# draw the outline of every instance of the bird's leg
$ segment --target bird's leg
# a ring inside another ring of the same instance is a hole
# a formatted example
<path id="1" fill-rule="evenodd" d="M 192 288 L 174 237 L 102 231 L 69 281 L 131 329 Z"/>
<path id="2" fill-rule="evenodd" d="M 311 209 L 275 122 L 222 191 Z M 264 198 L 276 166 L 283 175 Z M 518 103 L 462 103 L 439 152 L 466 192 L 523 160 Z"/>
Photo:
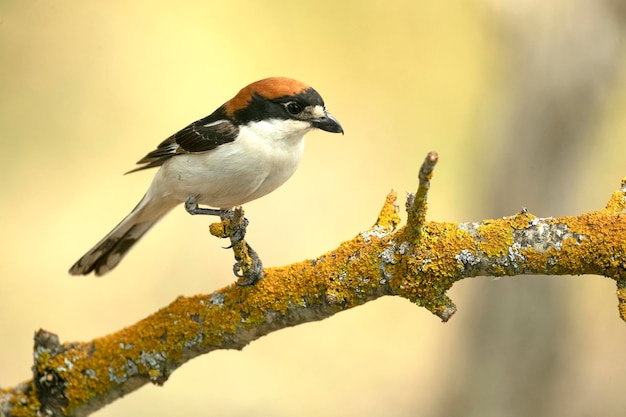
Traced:
<path id="1" fill-rule="evenodd" d="M 231 244 L 228 248 L 232 248 L 234 253 L 236 263 L 233 267 L 234 274 L 239 278 L 237 284 L 241 286 L 250 286 L 263 277 L 263 268 L 262 263 L 258 255 L 244 239 L 247 225 L 250 222 L 244 217 L 242 207 L 237 207 L 233 210 L 220 210 L 204 208 L 199 208 L 195 197 L 189 196 L 185 203 L 185 209 L 191 214 L 198 214 L 219 215 L 221 222 L 210 224 L 210 233 L 217 237 L 230 239 Z"/>
<path id="2" fill-rule="evenodd" d="M 185 202 L 185 208 L 188 213 L 192 215 L 213 215 L 218 216 L 221 218 L 226 210 L 203 208 L 199 207 L 195 196 L 190 195 Z"/>
<path id="3" fill-rule="evenodd" d="M 188 213 L 192 215 L 212 215 L 220 217 L 221 223 L 217 223 L 215 224 L 224 226 L 224 231 L 218 235 L 212 232 L 215 236 L 224 238 L 228 237 L 231 238 L 231 245 L 225 248 L 232 248 L 234 243 L 244 239 L 247 225 L 249 223 L 247 219 L 241 215 L 241 220 L 233 223 L 231 220 L 234 216 L 234 211 L 231 209 L 219 209 L 203 208 L 199 207 L 195 196 L 190 195 L 185 202 L 185 208 Z M 232 231 L 227 231 L 226 226 L 231 227 Z"/>

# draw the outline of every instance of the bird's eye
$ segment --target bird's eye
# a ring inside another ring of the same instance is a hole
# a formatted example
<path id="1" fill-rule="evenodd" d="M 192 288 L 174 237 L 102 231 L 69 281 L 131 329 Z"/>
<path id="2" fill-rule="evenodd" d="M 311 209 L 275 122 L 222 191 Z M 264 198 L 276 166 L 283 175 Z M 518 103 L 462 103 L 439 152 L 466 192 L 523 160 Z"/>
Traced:
<path id="1" fill-rule="evenodd" d="M 290 114 L 295 115 L 299 114 L 303 111 L 303 107 L 299 104 L 296 102 L 293 101 L 286 103 L 285 107 Z"/>

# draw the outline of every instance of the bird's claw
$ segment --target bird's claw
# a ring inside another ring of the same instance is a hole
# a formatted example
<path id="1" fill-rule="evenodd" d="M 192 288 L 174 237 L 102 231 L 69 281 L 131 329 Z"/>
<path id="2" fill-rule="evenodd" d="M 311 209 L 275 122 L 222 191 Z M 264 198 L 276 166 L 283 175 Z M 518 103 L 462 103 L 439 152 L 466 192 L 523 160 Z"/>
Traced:
<path id="1" fill-rule="evenodd" d="M 263 277 L 263 267 L 262 262 L 258 255 L 247 242 L 245 245 L 245 251 L 247 255 L 247 259 L 238 258 L 236 253 L 235 255 L 237 262 L 233 266 L 233 273 L 240 279 L 235 283 L 240 286 L 251 286 Z"/>
<path id="2" fill-rule="evenodd" d="M 226 210 L 206 208 L 202 208 L 198 206 L 197 200 L 195 196 L 190 195 L 185 202 L 185 209 L 189 214 L 194 215 L 215 215 L 221 218 L 225 212 L 232 211 L 230 210 Z"/>

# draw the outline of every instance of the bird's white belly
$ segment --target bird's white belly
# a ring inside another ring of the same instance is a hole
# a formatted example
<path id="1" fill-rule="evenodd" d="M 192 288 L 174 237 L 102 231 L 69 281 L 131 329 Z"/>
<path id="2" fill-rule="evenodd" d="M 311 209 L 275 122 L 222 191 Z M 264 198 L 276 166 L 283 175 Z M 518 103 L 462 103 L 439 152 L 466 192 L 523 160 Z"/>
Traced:
<path id="1" fill-rule="evenodd" d="M 157 174 L 149 191 L 157 198 L 172 198 L 183 203 L 190 196 L 195 196 L 199 204 L 217 208 L 229 208 L 241 205 L 270 193 L 284 183 L 295 172 L 303 154 L 304 137 L 292 140 L 267 143 L 267 141 L 246 139 L 220 145 L 216 149 L 201 153 L 176 155 L 164 163 Z"/>

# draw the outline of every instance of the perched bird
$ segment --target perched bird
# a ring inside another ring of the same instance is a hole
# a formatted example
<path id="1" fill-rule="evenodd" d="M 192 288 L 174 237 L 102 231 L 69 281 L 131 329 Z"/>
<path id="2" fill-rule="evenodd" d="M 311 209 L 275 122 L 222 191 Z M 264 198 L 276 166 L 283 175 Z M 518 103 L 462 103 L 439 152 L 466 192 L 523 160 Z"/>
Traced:
<path id="1" fill-rule="evenodd" d="M 192 123 L 159 144 L 157 148 L 138 161 L 139 167 L 130 172 L 156 167 L 160 167 L 144 197 L 129 215 L 70 268 L 69 273 L 75 275 L 87 275 L 93 271 L 96 275 L 103 275 L 118 265 L 129 249 L 162 217 L 181 202 L 191 214 L 216 214 L 259 198 L 273 191 L 292 176 L 300 162 L 303 152 L 305 134 L 315 128 L 334 133 L 344 133 L 341 124 L 326 111 L 323 100 L 316 90 L 301 82 L 289 78 L 273 77 L 255 82 L 245 87 L 236 95 L 208 116 Z M 219 210 L 199 208 L 199 203 Z"/>

